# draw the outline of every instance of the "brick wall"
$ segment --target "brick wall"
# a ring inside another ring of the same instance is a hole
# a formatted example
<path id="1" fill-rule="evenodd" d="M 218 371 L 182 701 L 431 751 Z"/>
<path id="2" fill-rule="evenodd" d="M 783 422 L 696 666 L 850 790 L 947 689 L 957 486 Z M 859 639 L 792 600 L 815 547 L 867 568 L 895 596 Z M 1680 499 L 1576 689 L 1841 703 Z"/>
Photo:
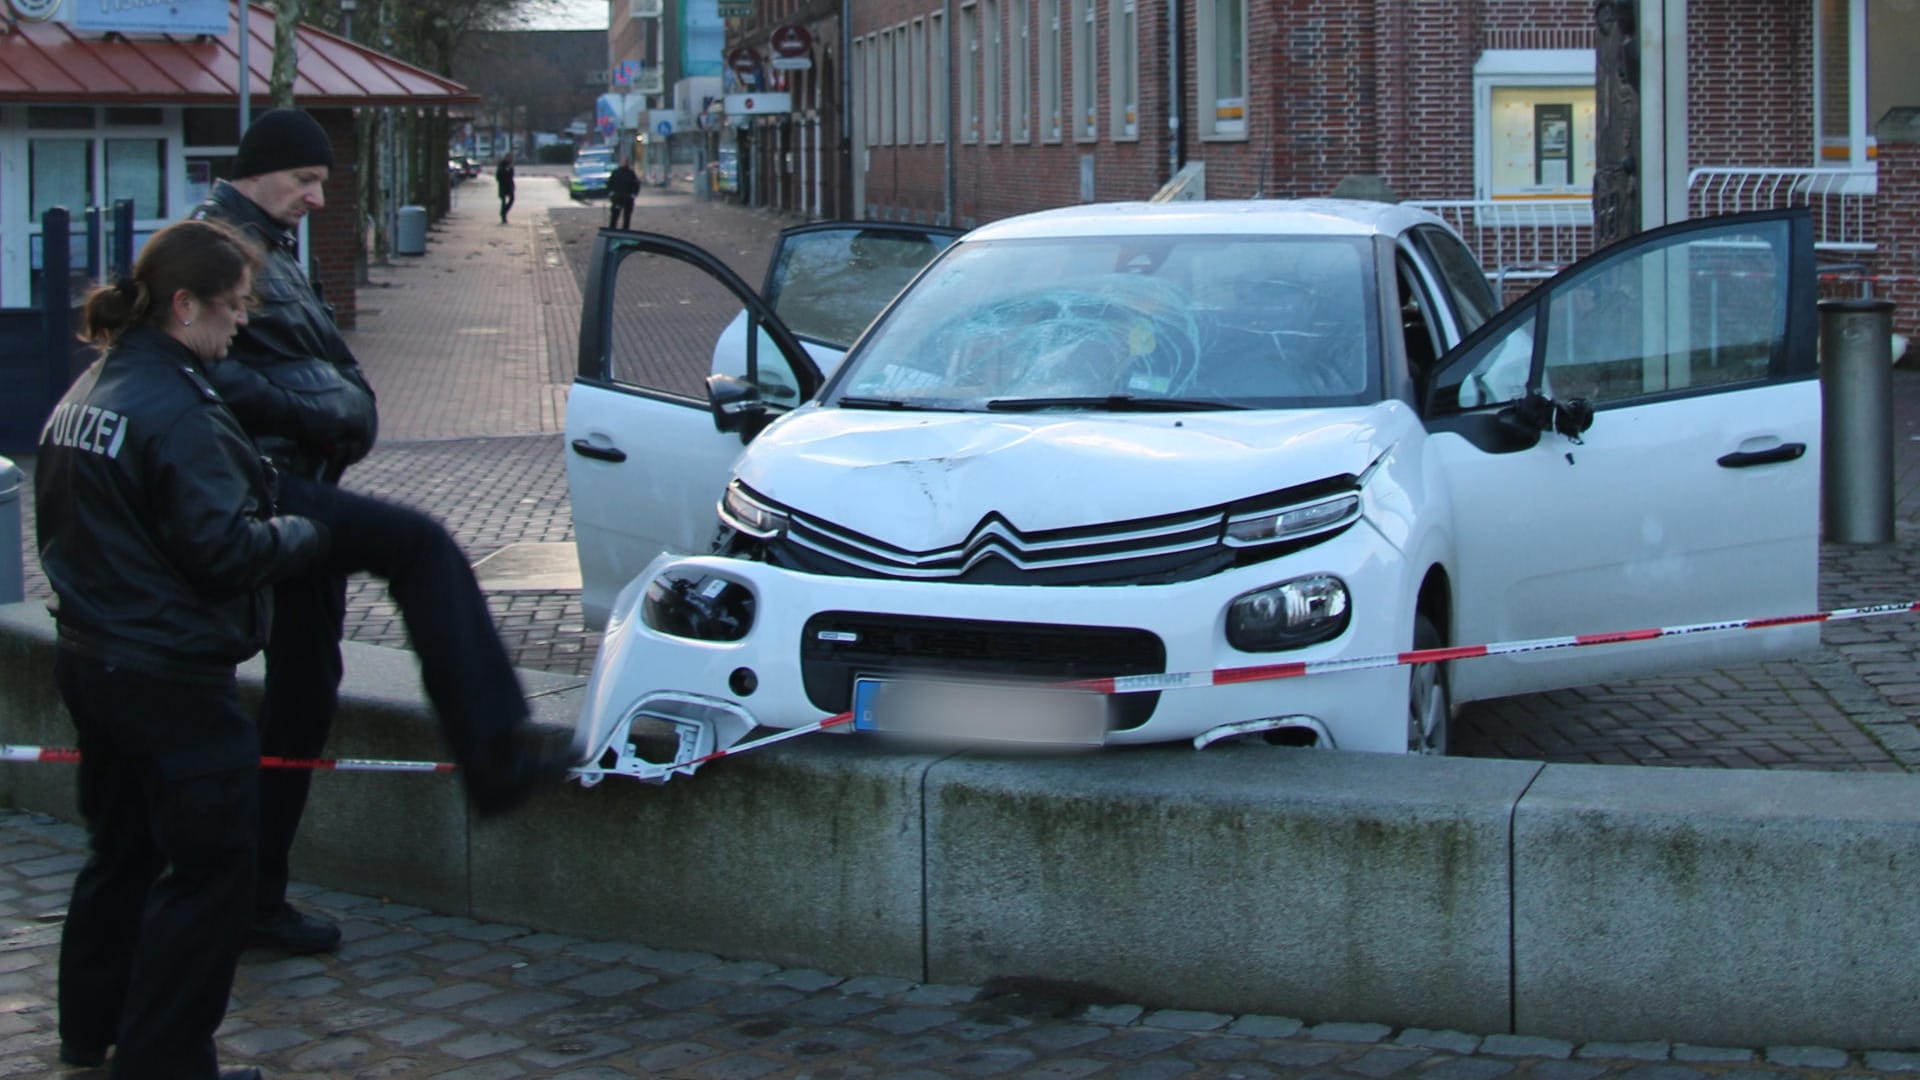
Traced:
<path id="1" fill-rule="evenodd" d="M 1895 329 L 1916 339 L 1908 354 L 1920 363 L 1920 145 L 1894 144 L 1879 147 L 1875 234 L 1879 244 L 1876 272 L 1882 280 L 1875 284 L 1874 295 L 1895 301 L 1897 307 L 1893 314 Z"/>

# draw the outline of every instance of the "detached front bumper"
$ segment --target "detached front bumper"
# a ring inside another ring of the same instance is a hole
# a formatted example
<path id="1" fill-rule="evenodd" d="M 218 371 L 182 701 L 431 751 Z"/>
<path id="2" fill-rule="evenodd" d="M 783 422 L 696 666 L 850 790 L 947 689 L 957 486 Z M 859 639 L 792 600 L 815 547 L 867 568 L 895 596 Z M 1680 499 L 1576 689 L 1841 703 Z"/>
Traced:
<path id="1" fill-rule="evenodd" d="M 690 774 L 693 760 L 732 745 L 755 727 L 790 729 L 817 724 L 851 707 L 844 687 L 851 678 L 950 674 L 927 655 L 972 648 L 997 630 L 1121 640 L 1152 639 L 1164 653 L 1153 673 L 1181 673 L 1385 653 L 1407 648 L 1412 616 L 1396 553 L 1365 524 L 1308 551 L 1190 582 L 1139 586 L 1065 587 L 962 585 L 876 579 L 823 578 L 720 556 L 661 556 L 623 590 L 614 605 L 588 690 L 575 742 L 591 748 L 605 769 L 635 775 L 650 769 Z M 1229 724 L 1260 731 L 1263 722 L 1279 720 L 1320 733 L 1322 745 L 1361 750 L 1404 752 L 1407 672 L 1392 668 L 1162 690 L 1123 704 L 1104 741 L 1114 745 L 1214 737 Z M 1227 644 L 1224 614 L 1235 596 L 1307 573 L 1339 575 L 1351 594 L 1354 615 L 1346 631 L 1330 641 L 1285 652 L 1247 653 Z M 696 640 L 648 627 L 640 609 L 649 584 L 666 571 L 725 579 L 751 595 L 751 625 L 734 640 Z M 925 650 L 912 663 L 835 666 L 820 656 L 840 645 L 838 627 L 881 624 L 899 619 L 901 643 Z M 928 622 L 966 628 L 954 641 L 925 641 Z M 1082 658 L 1077 678 L 1127 674 L 1119 670 L 1088 671 Z M 978 664 L 967 678 L 993 678 Z"/>

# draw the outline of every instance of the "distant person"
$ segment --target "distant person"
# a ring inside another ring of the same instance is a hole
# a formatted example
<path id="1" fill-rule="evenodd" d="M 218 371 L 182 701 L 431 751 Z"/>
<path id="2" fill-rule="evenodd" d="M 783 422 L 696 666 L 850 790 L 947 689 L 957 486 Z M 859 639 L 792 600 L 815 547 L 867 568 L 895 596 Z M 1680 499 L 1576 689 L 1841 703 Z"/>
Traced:
<path id="1" fill-rule="evenodd" d="M 35 480 L 39 555 L 52 591 L 58 641 L 53 678 L 79 736 L 78 805 L 87 825 L 90 854 L 74 881 L 61 936 L 58 984 L 59 1061 L 70 1066 L 99 1067 L 114 1047 L 112 1076 L 260 1080 L 256 1068 L 219 1070 L 214 1037 L 227 1006 L 253 903 L 260 743 L 258 729 L 237 698 L 235 667 L 264 647 L 272 615 L 272 583 L 306 571 L 324 559 L 329 539 L 325 526 L 278 509 L 273 472 L 206 377 L 250 315 L 260 255 L 236 229 L 208 221 L 184 221 L 160 229 L 144 245 L 130 277 L 92 291 L 84 306 L 84 335 L 106 351 L 67 390 L 42 431 Z"/>
<path id="2" fill-rule="evenodd" d="M 508 213 L 515 201 L 515 175 L 512 155 L 508 153 L 502 157 L 495 174 L 497 190 L 500 201 L 500 221 L 504 224 L 508 222 Z"/>
<path id="3" fill-rule="evenodd" d="M 623 159 L 618 167 L 613 170 L 608 179 L 608 191 L 610 202 L 610 216 L 608 228 L 625 230 L 629 229 L 637 195 L 642 187 L 636 171 Z"/>
<path id="4" fill-rule="evenodd" d="M 279 474 L 279 498 L 286 511 L 320 519 L 333 535 L 331 558 L 305 573 L 277 581 L 259 717 L 260 750 L 275 757 L 319 758 L 339 701 L 347 575 L 367 570 L 384 579 L 408 626 L 425 688 L 476 808 L 487 814 L 505 811 L 563 773 L 568 753 L 529 720 L 523 692 L 466 557 L 438 521 L 408 507 L 339 488 L 344 473 L 371 450 L 379 427 L 373 390 L 304 268 L 293 233 L 303 218 L 322 209 L 334 155 L 324 129 L 302 110 L 274 109 L 259 116 L 243 135 L 232 170 L 192 215 L 236 226 L 266 253 L 254 287 L 261 303 L 235 337 L 227 361 L 211 368 L 206 376 Z M 342 938 L 336 923 L 287 902 L 291 852 L 313 775 L 302 768 L 263 771 L 259 781 L 259 867 L 247 944 L 297 954 L 331 951 Z"/>

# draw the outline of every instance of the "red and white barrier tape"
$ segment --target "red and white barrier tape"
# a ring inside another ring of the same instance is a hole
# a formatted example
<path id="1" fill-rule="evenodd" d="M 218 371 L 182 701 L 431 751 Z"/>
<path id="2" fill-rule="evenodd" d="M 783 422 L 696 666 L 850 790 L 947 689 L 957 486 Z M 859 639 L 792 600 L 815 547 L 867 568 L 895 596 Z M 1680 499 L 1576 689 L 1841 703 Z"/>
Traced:
<path id="1" fill-rule="evenodd" d="M 1645 641 L 1704 633 L 1844 621 L 1920 612 L 1920 601 L 1863 606 L 1804 614 L 1731 620 L 1592 634 L 1569 635 L 1476 645 L 1455 646 L 1328 660 L 1245 666 L 1196 671 L 1075 680 L 1049 685 L 1055 689 L 1077 689 L 1109 694 L 1148 692 L 1218 686 L 1493 656 Z M 660 764 L 639 777 L 661 776 L 823 730 L 853 723 L 853 713 L 845 712 L 685 761 Z M 444 762 L 262 757 L 262 767 L 347 771 L 446 772 L 458 768 Z M 79 762 L 79 752 L 72 749 L 0 744 L 0 762 Z M 607 771 L 588 766 L 574 769 L 575 774 L 601 774 Z"/>

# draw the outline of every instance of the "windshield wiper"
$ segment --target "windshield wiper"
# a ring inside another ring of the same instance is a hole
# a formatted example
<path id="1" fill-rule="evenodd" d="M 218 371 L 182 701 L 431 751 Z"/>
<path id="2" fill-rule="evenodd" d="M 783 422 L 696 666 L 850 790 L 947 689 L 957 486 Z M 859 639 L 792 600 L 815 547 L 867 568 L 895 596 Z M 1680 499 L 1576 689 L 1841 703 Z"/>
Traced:
<path id="1" fill-rule="evenodd" d="M 946 411 L 930 405 L 900 399 L 854 396 L 845 396 L 836 400 L 834 404 L 842 407 L 858 409 L 872 409 L 898 411 Z"/>
<path id="2" fill-rule="evenodd" d="M 1240 405 L 1214 400 L 1201 400 L 1129 395 L 1100 396 L 1015 398 L 990 399 L 985 406 L 993 411 L 1035 411 L 1053 408 L 1088 408 L 1119 412 L 1134 411 L 1153 412 L 1229 410 L 1244 408 Z"/>

